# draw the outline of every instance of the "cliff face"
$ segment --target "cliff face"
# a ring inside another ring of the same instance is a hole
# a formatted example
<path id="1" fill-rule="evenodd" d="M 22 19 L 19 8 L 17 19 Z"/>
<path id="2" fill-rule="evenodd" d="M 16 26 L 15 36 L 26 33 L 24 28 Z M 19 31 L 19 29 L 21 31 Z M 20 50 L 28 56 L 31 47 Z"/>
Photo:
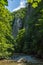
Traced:
<path id="1" fill-rule="evenodd" d="M 28 29 L 28 25 L 30 17 L 33 11 L 33 9 L 31 5 L 32 4 L 28 4 L 27 11 L 25 16 L 25 20 L 23 21 L 25 21 L 24 26 L 26 29 L 27 30 Z"/>
<path id="2" fill-rule="evenodd" d="M 32 5 L 28 5 L 26 9 L 26 12 L 24 13 L 26 13 L 23 19 L 20 19 L 22 18 L 18 16 L 21 16 L 21 13 L 24 14 L 22 12 L 19 14 L 16 15 L 15 18 L 13 26 L 13 36 L 16 37 L 18 33 L 18 30 L 22 28 L 22 24 L 24 29 L 25 27 L 26 31 L 26 34 L 28 29 L 28 24 L 29 18 L 33 10 L 31 6 Z M 21 11 L 21 10 L 20 9 L 20 11 Z M 24 24 L 23 25 L 23 23 L 24 23 Z"/>

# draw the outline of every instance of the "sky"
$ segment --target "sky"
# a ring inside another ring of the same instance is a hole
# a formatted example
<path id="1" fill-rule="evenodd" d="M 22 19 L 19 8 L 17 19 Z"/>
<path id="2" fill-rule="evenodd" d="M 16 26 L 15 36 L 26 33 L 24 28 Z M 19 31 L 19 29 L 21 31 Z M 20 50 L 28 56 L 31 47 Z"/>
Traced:
<path id="1" fill-rule="evenodd" d="M 20 8 L 24 8 L 26 3 L 26 0 L 8 0 L 8 7 L 7 5 L 8 10 L 10 10 L 12 12 L 19 10 Z"/>

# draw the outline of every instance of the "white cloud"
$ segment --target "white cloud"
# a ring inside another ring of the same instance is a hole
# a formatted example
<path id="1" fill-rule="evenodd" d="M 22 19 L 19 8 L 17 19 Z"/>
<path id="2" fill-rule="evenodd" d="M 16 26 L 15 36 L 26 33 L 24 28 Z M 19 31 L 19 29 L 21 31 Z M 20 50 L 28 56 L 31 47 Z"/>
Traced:
<path id="1" fill-rule="evenodd" d="M 13 12 L 18 10 L 22 8 L 25 8 L 25 5 L 26 1 L 22 0 L 20 2 L 20 4 L 17 8 L 13 9 Z"/>

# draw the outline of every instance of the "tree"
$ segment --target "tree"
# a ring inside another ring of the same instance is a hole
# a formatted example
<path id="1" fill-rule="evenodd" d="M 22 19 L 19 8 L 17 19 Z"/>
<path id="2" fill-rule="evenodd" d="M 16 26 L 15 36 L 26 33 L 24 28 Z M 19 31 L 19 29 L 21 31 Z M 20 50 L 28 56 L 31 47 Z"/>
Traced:
<path id="1" fill-rule="evenodd" d="M 20 30 L 19 29 L 18 34 L 15 40 L 15 47 L 14 45 L 15 49 L 15 52 L 20 52 L 18 53 L 22 52 L 21 53 L 23 52 L 24 40 L 25 32 L 25 28 L 24 28 Z"/>
<path id="2" fill-rule="evenodd" d="M 30 11 L 31 15 L 29 16 L 28 23 L 28 30 L 27 31 L 28 33 L 26 37 L 27 39 L 24 40 L 29 43 L 25 43 L 24 46 L 26 49 L 28 49 L 28 51 L 26 50 L 26 52 L 29 52 L 29 51 L 34 54 L 36 54 L 40 57 L 42 57 L 43 55 L 43 39 L 42 41 L 43 37 L 43 1 L 41 0 L 33 0 L 35 1 L 31 0 L 28 0 L 29 4 L 31 4 L 31 6 L 33 9 L 32 14 Z M 28 8 L 29 8 L 29 7 L 28 6 Z M 31 43 L 30 44 L 30 42 L 31 42 Z"/>
<path id="3" fill-rule="evenodd" d="M 5 8 L 5 5 L 9 4 L 7 2 L 7 0 L 0 0 L 0 58 L 6 57 L 10 55 L 13 49 L 13 43 L 12 45 L 13 41 L 13 38 L 11 32 L 11 26 L 12 16 L 10 12 Z"/>

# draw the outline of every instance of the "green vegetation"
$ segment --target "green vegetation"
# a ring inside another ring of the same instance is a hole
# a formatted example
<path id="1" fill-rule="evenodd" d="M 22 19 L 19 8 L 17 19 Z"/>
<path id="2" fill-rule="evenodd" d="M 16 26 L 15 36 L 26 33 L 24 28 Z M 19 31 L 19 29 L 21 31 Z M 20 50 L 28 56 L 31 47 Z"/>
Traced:
<path id="1" fill-rule="evenodd" d="M 21 17 L 19 18 L 21 18 L 24 16 L 23 20 L 22 18 L 23 21 L 23 25 L 27 24 L 28 23 L 28 24 L 27 27 L 28 25 L 28 30 L 26 27 L 25 34 L 24 33 L 23 38 L 18 37 L 17 41 L 16 46 L 17 44 L 16 48 L 17 47 L 16 51 L 17 49 L 17 53 L 18 51 L 21 52 L 28 53 L 29 54 L 33 54 L 37 56 L 38 57 L 43 58 L 43 1 L 41 0 L 36 0 L 38 1 L 34 0 L 34 3 L 33 0 L 30 1 L 30 0 L 29 1 L 30 6 L 29 4 L 28 8 L 30 8 L 30 9 L 29 13 L 30 14 L 27 14 L 28 10 L 27 12 L 28 9 L 29 11 L 29 9 L 26 8 L 26 10 L 23 10 L 21 8 L 20 13 L 20 15 L 18 11 L 17 12 L 15 15 L 19 14 Z M 16 36 L 19 36 L 20 35 L 21 37 L 21 33 L 23 32 L 20 33 Z M 24 15 L 21 11 L 25 12 L 25 16 Z M 27 17 L 28 16 L 28 20 L 24 19 Z M 21 16 L 22 13 L 23 16 Z M 20 42 L 18 42 L 19 41 L 20 39 Z M 32 13 L 31 11 L 32 9 Z M 26 13 L 27 15 L 26 17 Z M 18 17 L 19 17 L 19 16 L 18 15 Z M 23 27 L 23 28 L 24 28 L 25 27 Z"/>
<path id="2" fill-rule="evenodd" d="M 12 19 L 11 13 L 3 6 L 7 3 L 6 0 L 0 0 L 0 59 L 3 58 L 7 57 L 7 56 L 11 55 L 11 53 L 13 50 L 13 41 L 12 43 L 13 38 L 11 34 L 11 22 L 13 18 Z"/>
<path id="3" fill-rule="evenodd" d="M 30 12 L 30 15 L 28 20 L 28 30 L 27 30 L 27 34 L 25 38 L 25 43 L 24 43 L 24 46 L 25 48 L 24 48 L 25 49 L 24 52 L 26 52 L 26 53 L 34 54 L 34 55 L 36 54 L 39 57 L 42 58 L 43 57 L 43 1 L 41 0 L 41 2 L 39 2 L 40 0 L 39 1 L 38 0 L 36 1 L 36 0 L 35 0 L 35 3 L 33 2 L 35 4 L 37 2 L 38 3 L 38 6 L 37 7 L 33 7 L 33 3 L 32 6 L 34 10 L 32 11 L 32 13 Z M 32 0 L 31 0 L 32 1 Z M 37 1 L 38 1 L 38 2 Z M 27 49 L 27 50 L 26 50 Z"/>
<path id="4" fill-rule="evenodd" d="M 23 52 L 21 53 L 25 53 L 37 55 L 37 57 L 43 58 L 43 0 L 33 0 L 35 1 L 31 0 L 28 0 L 28 2 L 29 6 L 27 8 L 21 9 L 16 12 L 10 13 L 5 7 L 5 5 L 8 5 L 7 0 L 0 0 L 0 60 L 2 58 L 6 58 L 12 54 L 12 53 L 16 52 L 17 53 L 18 52 L 19 53 Z M 13 37 L 12 34 L 13 18 L 15 20 L 16 17 L 18 17 L 22 19 L 23 27 L 22 29 L 18 31 L 18 34 L 15 40 Z M 28 30 L 25 26 L 25 29 L 24 27 L 28 22 Z M 27 13 L 30 8 L 30 11 L 32 10 L 32 12 L 30 12 L 27 14 Z M 28 15 L 28 21 L 26 18 Z"/>

